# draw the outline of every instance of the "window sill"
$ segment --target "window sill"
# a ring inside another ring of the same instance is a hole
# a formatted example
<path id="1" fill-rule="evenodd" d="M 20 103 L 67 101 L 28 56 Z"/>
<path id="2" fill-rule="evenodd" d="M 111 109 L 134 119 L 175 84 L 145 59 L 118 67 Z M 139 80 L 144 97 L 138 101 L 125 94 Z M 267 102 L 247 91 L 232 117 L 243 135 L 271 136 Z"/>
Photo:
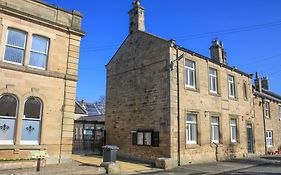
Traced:
<path id="1" fill-rule="evenodd" d="M 234 97 L 230 97 L 229 95 L 229 100 L 238 101 L 238 98 Z"/>
<path id="2" fill-rule="evenodd" d="M 28 67 L 32 69 L 36 69 L 45 71 L 47 69 L 45 68 L 39 67 L 28 65 Z"/>
<path id="3" fill-rule="evenodd" d="M 185 86 L 185 90 L 197 92 L 199 93 L 200 92 L 198 88 L 196 88 Z"/>
<path id="4" fill-rule="evenodd" d="M 217 93 L 211 92 L 209 90 L 209 95 L 217 97 L 221 97 L 221 95 Z"/>
<path id="5" fill-rule="evenodd" d="M 14 150 L 12 149 L 17 150 L 15 149 L 24 150 L 43 150 L 47 149 L 47 145 L 0 145 L 0 150 Z"/>
<path id="6" fill-rule="evenodd" d="M 239 142 L 231 142 L 230 144 L 231 146 L 235 146 L 239 145 Z"/>
<path id="7" fill-rule="evenodd" d="M 185 148 L 188 149 L 197 149 L 201 147 L 198 143 L 196 144 L 187 144 L 186 142 Z"/>
<path id="8" fill-rule="evenodd" d="M 223 147 L 223 143 L 217 143 L 213 144 L 215 143 L 210 143 L 210 146 L 214 148 L 217 147 Z"/>

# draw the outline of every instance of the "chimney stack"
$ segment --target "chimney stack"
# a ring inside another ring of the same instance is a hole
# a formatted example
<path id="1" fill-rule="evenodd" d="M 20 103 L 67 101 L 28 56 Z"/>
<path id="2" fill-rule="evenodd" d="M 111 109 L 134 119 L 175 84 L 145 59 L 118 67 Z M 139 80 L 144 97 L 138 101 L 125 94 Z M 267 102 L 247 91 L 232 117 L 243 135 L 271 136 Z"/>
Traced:
<path id="1" fill-rule="evenodd" d="M 140 0 L 134 0 L 133 4 L 133 8 L 129 11 L 130 19 L 130 28 L 129 30 L 130 34 L 135 32 L 138 31 L 145 31 L 145 22 L 144 13 L 144 9 L 140 4 Z"/>
<path id="2" fill-rule="evenodd" d="M 268 77 L 265 77 L 261 78 L 261 84 L 262 88 L 266 90 L 270 90 L 269 79 Z"/>
<path id="3" fill-rule="evenodd" d="M 212 41 L 212 46 L 210 47 L 211 59 L 219 63 L 226 64 L 227 64 L 227 55 L 224 49 L 224 47 L 223 42 L 220 42 L 216 39 Z"/>

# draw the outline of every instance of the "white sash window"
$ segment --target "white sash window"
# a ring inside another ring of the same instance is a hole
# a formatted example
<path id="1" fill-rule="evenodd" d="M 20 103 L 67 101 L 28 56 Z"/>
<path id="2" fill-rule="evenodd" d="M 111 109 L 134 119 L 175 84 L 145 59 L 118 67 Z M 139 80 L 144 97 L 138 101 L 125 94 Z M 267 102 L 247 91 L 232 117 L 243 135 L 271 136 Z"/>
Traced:
<path id="1" fill-rule="evenodd" d="M 5 45 L 4 62 L 5 62 L 22 65 L 23 63 L 24 55 L 25 55 L 26 37 L 27 33 L 19 30 L 9 28 L 7 32 L 7 37 Z"/>
<path id="2" fill-rule="evenodd" d="M 41 36 L 35 35 L 33 35 L 32 38 L 32 45 L 30 53 L 30 59 L 29 66 L 32 67 L 42 69 L 46 69 L 47 60 L 48 54 L 49 43 L 49 39 L 46 38 Z"/>

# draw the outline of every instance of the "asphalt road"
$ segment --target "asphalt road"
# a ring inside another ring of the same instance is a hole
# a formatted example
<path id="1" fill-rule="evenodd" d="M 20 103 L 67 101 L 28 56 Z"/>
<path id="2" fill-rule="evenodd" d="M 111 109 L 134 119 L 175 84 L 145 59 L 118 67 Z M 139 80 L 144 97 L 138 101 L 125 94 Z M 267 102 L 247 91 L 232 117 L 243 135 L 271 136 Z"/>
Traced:
<path id="1" fill-rule="evenodd" d="M 271 156 L 263 158 L 240 159 L 226 161 L 213 163 L 201 164 L 193 165 L 189 165 L 178 167 L 174 169 L 165 171 L 163 172 L 152 173 L 148 173 L 146 174 L 157 175 L 217 175 L 215 174 L 222 175 L 258 175 L 281 175 L 281 156 L 276 156 L 270 157 Z"/>
<path id="2" fill-rule="evenodd" d="M 233 171 L 225 173 L 221 173 L 221 174 L 232 175 L 265 175 L 281 175 L 281 163 L 266 163 L 268 164 L 258 165 L 254 167 L 244 169 L 240 170 Z"/>

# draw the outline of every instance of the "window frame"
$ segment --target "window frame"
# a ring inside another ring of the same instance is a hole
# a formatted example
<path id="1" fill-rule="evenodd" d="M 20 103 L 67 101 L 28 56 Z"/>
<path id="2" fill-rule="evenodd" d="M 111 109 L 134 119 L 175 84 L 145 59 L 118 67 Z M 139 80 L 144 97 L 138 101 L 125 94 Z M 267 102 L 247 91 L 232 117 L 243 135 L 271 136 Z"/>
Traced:
<path id="1" fill-rule="evenodd" d="M 31 96 L 27 98 L 24 103 L 24 104 L 22 121 L 25 120 L 28 121 L 38 121 L 39 123 L 38 140 L 34 141 L 28 140 L 22 140 L 22 135 L 20 139 L 20 144 L 23 145 L 40 145 L 41 140 L 42 124 L 43 109 L 43 105 L 44 105 L 42 100 L 38 97 Z M 40 118 L 38 119 L 30 118 L 26 118 L 24 114 L 25 110 L 25 105 L 28 100 L 30 99 L 33 98 L 37 99 L 40 103 L 41 104 L 40 109 Z M 21 129 L 23 129 L 23 121 L 21 127 Z"/>
<path id="2" fill-rule="evenodd" d="M 208 71 L 209 79 L 209 92 L 213 94 L 218 94 L 218 70 L 214 68 L 210 67 L 209 67 Z M 213 88 L 213 81 L 211 80 L 215 79 L 215 90 L 211 89 Z M 215 75 L 211 74 L 210 71 L 210 70 L 214 70 L 215 71 Z"/>
<path id="3" fill-rule="evenodd" d="M 247 84 L 244 80 L 243 85 L 243 90 L 244 100 L 248 100 L 248 93 Z"/>
<path id="4" fill-rule="evenodd" d="M 47 68 L 48 58 L 49 54 L 49 50 L 50 46 L 49 47 L 50 41 L 50 39 L 44 36 L 36 34 L 33 34 L 32 37 L 31 42 L 31 46 L 29 51 L 30 53 L 28 67 L 39 69 L 44 70 L 48 69 Z M 36 51 L 32 49 L 33 39 L 34 36 L 38 36 L 42 38 L 45 38 L 47 41 L 47 46 L 46 53 L 38 51 Z M 31 55 L 32 52 L 37 54 L 41 54 L 46 56 L 46 61 L 45 66 L 44 68 L 36 66 L 30 65 Z"/>
<path id="5" fill-rule="evenodd" d="M 267 130 L 266 133 L 266 147 L 269 148 L 273 147 L 273 131 L 271 130 Z M 271 145 L 268 145 L 268 140 L 272 141 L 271 142 Z M 269 136 L 269 133 L 271 133 L 271 136 Z"/>
<path id="6" fill-rule="evenodd" d="M 24 65 L 25 56 L 26 52 L 27 38 L 28 32 L 25 31 L 20 29 L 14 28 L 12 28 L 8 27 L 6 31 L 7 31 L 6 34 L 6 40 L 4 45 L 3 58 L 3 62 L 17 65 L 22 65 L 20 66 Z M 20 47 L 8 44 L 7 41 L 8 43 L 9 32 L 12 30 L 20 32 L 25 33 L 24 47 Z M 23 50 L 23 58 L 21 59 L 21 63 L 19 63 L 11 61 L 5 59 L 6 50 L 7 46 L 10 47 Z"/>
<path id="7" fill-rule="evenodd" d="M 187 88 L 196 89 L 197 85 L 196 68 L 196 62 L 188 59 L 185 59 L 185 87 Z M 189 84 L 191 83 L 190 76 L 190 72 L 193 72 L 193 85 Z M 187 66 L 186 63 L 187 62 L 189 62 L 193 64 L 193 68 Z"/>
<path id="8" fill-rule="evenodd" d="M 281 105 L 279 105 L 278 108 L 279 114 L 278 112 L 279 116 L 280 121 L 281 119 Z"/>
<path id="9" fill-rule="evenodd" d="M 136 132 L 137 136 L 137 144 L 135 145 L 140 146 L 153 146 L 153 131 L 138 131 Z M 145 135 L 146 133 L 150 133 L 150 144 L 146 144 L 145 139 L 146 141 Z M 142 144 L 139 144 L 138 142 L 139 134 L 142 134 Z"/>
<path id="10" fill-rule="evenodd" d="M 264 106 L 264 112 L 265 118 L 270 118 L 270 102 L 269 101 L 265 101 Z"/>
<path id="11" fill-rule="evenodd" d="M 5 119 L 10 119 L 15 120 L 14 127 L 13 140 L 0 140 L 0 145 L 14 145 L 15 143 L 16 135 L 17 121 L 18 117 L 19 105 L 19 101 L 17 97 L 18 96 L 13 95 L 15 94 L 3 93 L 5 94 L 0 95 L 0 99 L 4 96 L 13 96 L 11 97 L 15 98 L 16 102 L 17 102 L 15 114 L 15 117 L 7 116 L 0 116 L 0 118 Z"/>
<path id="12" fill-rule="evenodd" d="M 211 116 L 211 123 L 210 121 L 211 125 L 211 143 L 220 143 L 220 123 L 219 116 Z M 215 126 L 217 126 L 218 133 L 218 137 L 216 141 L 215 138 Z M 217 120 L 217 123 L 213 123 L 212 120 L 214 118 L 218 119 Z"/>
<path id="13" fill-rule="evenodd" d="M 197 114 L 192 114 L 188 113 L 186 117 L 186 144 L 198 144 L 198 128 L 197 119 L 198 121 L 197 116 L 198 118 Z M 195 140 L 191 140 L 191 137 L 192 133 L 191 135 L 192 130 L 190 126 L 192 125 L 195 125 Z M 195 119 L 195 121 L 189 121 L 187 120 L 188 116 L 193 116 Z"/>
<path id="14" fill-rule="evenodd" d="M 231 143 L 237 143 L 238 141 L 238 134 L 237 119 L 235 118 L 231 118 L 230 121 L 230 139 Z M 236 131 L 235 140 L 233 139 L 233 135 L 232 128 L 234 127 Z M 235 124 L 232 124 L 231 120 L 232 122 L 232 120 L 235 121 Z"/>
<path id="15" fill-rule="evenodd" d="M 227 77 L 228 87 L 228 94 L 230 98 L 236 98 L 236 94 L 235 81 L 235 77 L 234 76 L 229 74 Z M 230 80 L 231 77 L 232 80 Z M 232 88 L 234 89 L 231 89 Z"/>

